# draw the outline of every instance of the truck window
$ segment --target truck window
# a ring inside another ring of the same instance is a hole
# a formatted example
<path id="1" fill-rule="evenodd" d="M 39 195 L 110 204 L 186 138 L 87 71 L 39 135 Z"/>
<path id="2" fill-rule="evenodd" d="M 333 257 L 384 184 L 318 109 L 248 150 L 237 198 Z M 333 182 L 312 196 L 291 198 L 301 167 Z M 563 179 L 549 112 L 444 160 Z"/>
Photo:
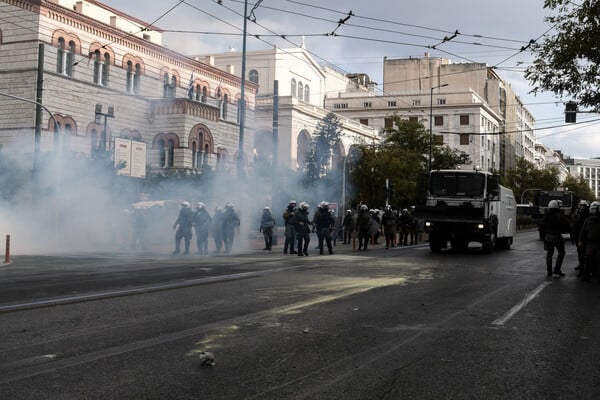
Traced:
<path id="1" fill-rule="evenodd" d="M 431 175 L 430 194 L 436 196 L 476 197 L 482 196 L 485 185 L 485 175 L 481 174 L 440 173 L 435 173 Z"/>

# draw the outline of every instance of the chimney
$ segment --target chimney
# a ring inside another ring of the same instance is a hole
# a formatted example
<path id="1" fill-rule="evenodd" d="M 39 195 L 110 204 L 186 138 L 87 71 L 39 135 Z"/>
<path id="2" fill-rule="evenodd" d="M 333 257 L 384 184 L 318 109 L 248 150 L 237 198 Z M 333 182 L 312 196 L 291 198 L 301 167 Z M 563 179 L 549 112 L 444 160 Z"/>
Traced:
<path id="1" fill-rule="evenodd" d="M 206 59 L 206 63 L 210 65 L 210 66 L 214 66 L 215 64 L 215 57 L 213 56 L 207 56 Z"/>

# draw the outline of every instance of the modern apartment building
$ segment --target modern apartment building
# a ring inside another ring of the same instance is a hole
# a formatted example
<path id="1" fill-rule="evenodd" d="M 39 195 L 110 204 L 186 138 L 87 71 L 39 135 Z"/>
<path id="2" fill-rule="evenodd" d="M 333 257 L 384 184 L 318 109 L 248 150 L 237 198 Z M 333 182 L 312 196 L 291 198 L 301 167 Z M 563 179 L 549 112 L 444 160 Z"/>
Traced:
<path id="1" fill-rule="evenodd" d="M 395 113 L 403 118 L 413 118 L 424 123 L 426 127 L 431 127 L 432 133 L 443 138 L 443 143 L 469 154 L 471 162 L 487 170 L 503 171 L 512 167 L 517 157 L 523 157 L 533 163 L 535 153 L 534 118 L 511 89 L 510 84 L 501 79 L 493 69 L 479 63 L 454 64 L 447 59 L 430 57 L 426 54 L 424 58 L 393 59 L 383 58 L 383 87 L 381 96 L 371 93 L 365 95 L 329 93 L 325 102 L 326 107 L 374 128 L 380 132 L 392 124 L 392 117 Z"/>
<path id="2" fill-rule="evenodd" d="M 564 161 L 569 172 L 573 176 L 583 176 L 588 182 L 590 187 L 594 194 L 596 199 L 598 199 L 600 195 L 600 158 L 587 159 L 571 158 L 566 158 Z"/>

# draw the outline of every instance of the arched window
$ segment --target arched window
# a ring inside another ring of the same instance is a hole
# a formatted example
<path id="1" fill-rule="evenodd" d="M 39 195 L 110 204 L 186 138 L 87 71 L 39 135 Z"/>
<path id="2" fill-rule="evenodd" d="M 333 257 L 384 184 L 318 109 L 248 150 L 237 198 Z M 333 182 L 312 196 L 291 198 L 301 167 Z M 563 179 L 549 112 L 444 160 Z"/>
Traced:
<path id="1" fill-rule="evenodd" d="M 105 53 L 103 58 L 104 64 L 102 71 L 102 85 L 104 86 L 108 86 L 109 78 L 110 53 L 109 55 L 108 51 L 107 53 Z"/>
<path id="2" fill-rule="evenodd" d="M 208 89 L 205 85 L 202 89 L 202 96 L 201 101 L 205 103 L 208 95 Z"/>
<path id="3" fill-rule="evenodd" d="M 191 146 L 192 154 L 192 168 L 198 168 L 199 162 L 198 157 L 199 159 L 199 157 L 197 149 L 197 145 L 196 141 L 193 141 Z"/>
<path id="4" fill-rule="evenodd" d="M 75 42 L 70 40 L 68 50 L 65 55 L 65 71 L 66 75 L 72 77 L 73 75 L 74 62 L 75 50 Z"/>
<path id="5" fill-rule="evenodd" d="M 132 93 L 133 91 L 133 82 L 134 80 L 133 63 L 130 61 L 127 62 L 126 83 L 126 92 L 128 93 Z"/>
<path id="6" fill-rule="evenodd" d="M 70 150 L 71 146 L 71 142 L 72 128 L 71 124 L 67 123 L 66 123 L 64 127 L 63 136 L 63 149 L 66 150 Z"/>
<path id="7" fill-rule="evenodd" d="M 291 95 L 292 97 L 296 97 L 296 80 L 292 78 L 291 83 Z"/>
<path id="8" fill-rule="evenodd" d="M 253 69 L 249 71 L 249 78 L 248 76 L 249 81 L 254 82 L 252 83 L 258 84 L 259 82 L 259 78 L 258 71 L 254 69 Z"/>
<path id="9" fill-rule="evenodd" d="M 195 88 L 195 100 L 198 101 L 199 101 L 201 97 L 201 93 L 202 89 L 200 85 L 198 83 Z"/>
<path id="10" fill-rule="evenodd" d="M 140 92 L 140 84 L 141 70 L 141 66 L 138 62 L 135 65 L 135 70 L 133 80 L 133 90 L 135 94 L 139 94 Z"/>
<path id="11" fill-rule="evenodd" d="M 58 40 L 57 59 L 57 73 L 61 74 L 64 73 L 65 57 L 65 42 L 64 38 L 60 37 Z"/>
<path id="12" fill-rule="evenodd" d="M 100 51 L 96 50 L 93 55 L 94 61 L 94 73 L 93 82 L 96 84 L 100 84 L 101 81 L 102 71 L 103 66 L 101 62 L 101 58 Z"/>
<path id="13" fill-rule="evenodd" d="M 226 93 L 223 98 L 222 114 L 222 118 L 226 120 L 228 108 L 228 96 Z"/>
<path id="14" fill-rule="evenodd" d="M 310 90 L 309 85 L 305 85 L 304 90 L 304 99 L 306 102 L 310 102 Z"/>
<path id="15" fill-rule="evenodd" d="M 161 139 L 161 140 L 158 141 L 159 163 L 160 167 L 166 167 L 167 153 L 165 147 L 165 141 Z"/>
<path id="16" fill-rule="evenodd" d="M 310 149 L 311 141 L 311 136 L 309 132 L 304 128 L 298 135 L 297 140 L 297 152 L 296 156 L 297 160 L 297 167 L 299 171 L 303 170 L 306 163 L 306 156 Z"/>
<path id="17" fill-rule="evenodd" d="M 170 83 L 169 76 L 166 72 L 163 77 L 163 96 L 164 98 L 168 98 L 169 97 L 170 89 Z"/>
<path id="18" fill-rule="evenodd" d="M 167 159 L 168 157 L 167 163 L 168 167 L 173 167 L 174 165 L 174 150 L 175 144 L 173 140 L 174 139 L 169 139 L 168 142 L 168 147 L 167 152 L 168 150 Z"/>
<path id="19" fill-rule="evenodd" d="M 172 76 L 171 79 L 170 93 L 169 97 L 171 98 L 175 98 L 176 96 L 177 79 L 176 76 Z"/>
<path id="20" fill-rule="evenodd" d="M 300 82 L 298 83 L 297 92 L 297 97 L 301 100 L 303 99 L 304 91 L 303 85 L 302 82 Z"/>

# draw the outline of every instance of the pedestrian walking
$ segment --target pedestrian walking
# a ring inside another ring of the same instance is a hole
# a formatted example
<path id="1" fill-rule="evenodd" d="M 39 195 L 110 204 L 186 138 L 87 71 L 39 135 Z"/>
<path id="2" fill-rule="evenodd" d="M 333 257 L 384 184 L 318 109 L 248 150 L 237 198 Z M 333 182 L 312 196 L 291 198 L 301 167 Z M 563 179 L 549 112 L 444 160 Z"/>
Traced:
<path id="1" fill-rule="evenodd" d="M 225 253 L 230 254 L 232 250 L 235 232 L 235 228 L 236 228 L 240 225 L 240 221 L 239 217 L 235 211 L 232 203 L 228 203 L 225 207 L 225 210 L 223 214 L 223 240 L 225 247 Z"/>
<path id="2" fill-rule="evenodd" d="M 210 227 L 211 227 L 212 219 L 206 208 L 204 203 L 198 202 L 196 205 L 196 210 L 194 214 L 193 226 L 194 226 L 196 237 L 197 250 L 199 255 L 208 255 L 208 238 Z"/>
<path id="3" fill-rule="evenodd" d="M 332 241 L 332 230 L 335 224 L 335 218 L 331 215 L 328 202 L 324 201 L 320 203 L 320 204 L 318 209 L 313 218 L 313 225 L 316 230 L 318 239 L 318 246 L 320 255 L 324 255 L 324 242 L 326 242 L 329 254 L 333 254 Z"/>
<path id="4" fill-rule="evenodd" d="M 295 248 L 296 234 L 296 229 L 297 225 L 296 220 L 296 200 L 290 200 L 286 209 L 283 215 L 284 222 L 285 226 L 285 238 L 283 250 L 283 254 L 287 254 L 289 249 L 290 254 L 296 254 Z"/>
<path id="5" fill-rule="evenodd" d="M 370 227 L 371 218 L 371 214 L 366 204 L 362 204 L 359 209 L 357 220 L 357 231 L 359 242 L 358 251 L 367 251 L 368 243 L 371 236 L 369 231 Z"/>
<path id="6" fill-rule="evenodd" d="M 269 207 L 265 206 L 263 209 L 259 231 L 263 233 L 264 240 L 265 244 L 265 248 L 263 250 L 271 251 L 273 242 L 273 233 L 276 223 L 276 222 L 272 215 Z"/>
<path id="7" fill-rule="evenodd" d="M 585 242 L 581 242 L 579 238 L 581 230 L 585 221 L 589 216 L 589 205 L 586 200 L 581 200 L 577 211 L 571 220 L 571 243 L 576 246 L 578 258 L 578 264 L 574 269 L 579 270 L 578 277 L 583 276 L 585 271 L 585 255 L 586 251 L 585 246 Z"/>
<path id="8" fill-rule="evenodd" d="M 585 221 L 581 230 L 579 239 L 580 245 L 585 248 L 585 267 L 582 281 L 590 281 L 592 277 L 599 277 L 600 255 L 600 215 L 599 210 L 600 204 L 598 201 L 594 201 L 590 206 L 589 212 L 590 216 Z"/>
<path id="9" fill-rule="evenodd" d="M 173 254 L 180 254 L 181 250 L 180 248 L 181 240 L 184 239 L 184 250 L 183 254 L 189 254 L 191 237 L 192 237 L 193 212 L 188 201 L 183 201 L 181 204 L 181 208 L 178 217 L 173 226 L 173 229 L 176 230 L 175 239 L 175 249 Z"/>
<path id="10" fill-rule="evenodd" d="M 551 200 L 548 204 L 548 208 L 544 216 L 544 224 L 546 232 L 544 240 L 544 245 L 546 252 L 547 277 L 551 277 L 553 274 L 561 277 L 565 276 L 561 269 L 565 253 L 565 245 L 562 233 L 569 233 L 571 227 L 569 219 L 560 211 L 558 200 Z M 557 259 L 553 270 L 552 266 L 554 250 L 557 249 Z"/>
<path id="11" fill-rule="evenodd" d="M 381 218 L 381 223 L 384 231 L 385 239 L 385 248 L 394 247 L 395 243 L 395 239 L 397 232 L 398 219 L 397 216 L 392 209 L 391 205 L 385 205 L 384 212 Z"/>
<path id="12" fill-rule="evenodd" d="M 295 214 L 296 227 L 297 243 L 297 252 L 298 256 L 308 256 L 308 248 L 310 241 L 311 226 L 312 224 L 309 218 L 309 209 L 310 205 L 306 202 L 302 202 L 298 208 Z"/>
<path id="13" fill-rule="evenodd" d="M 343 231 L 343 244 L 351 244 L 352 236 L 354 230 L 356 226 L 353 214 L 352 215 L 352 210 L 348 209 L 344 217 L 342 225 Z"/>

